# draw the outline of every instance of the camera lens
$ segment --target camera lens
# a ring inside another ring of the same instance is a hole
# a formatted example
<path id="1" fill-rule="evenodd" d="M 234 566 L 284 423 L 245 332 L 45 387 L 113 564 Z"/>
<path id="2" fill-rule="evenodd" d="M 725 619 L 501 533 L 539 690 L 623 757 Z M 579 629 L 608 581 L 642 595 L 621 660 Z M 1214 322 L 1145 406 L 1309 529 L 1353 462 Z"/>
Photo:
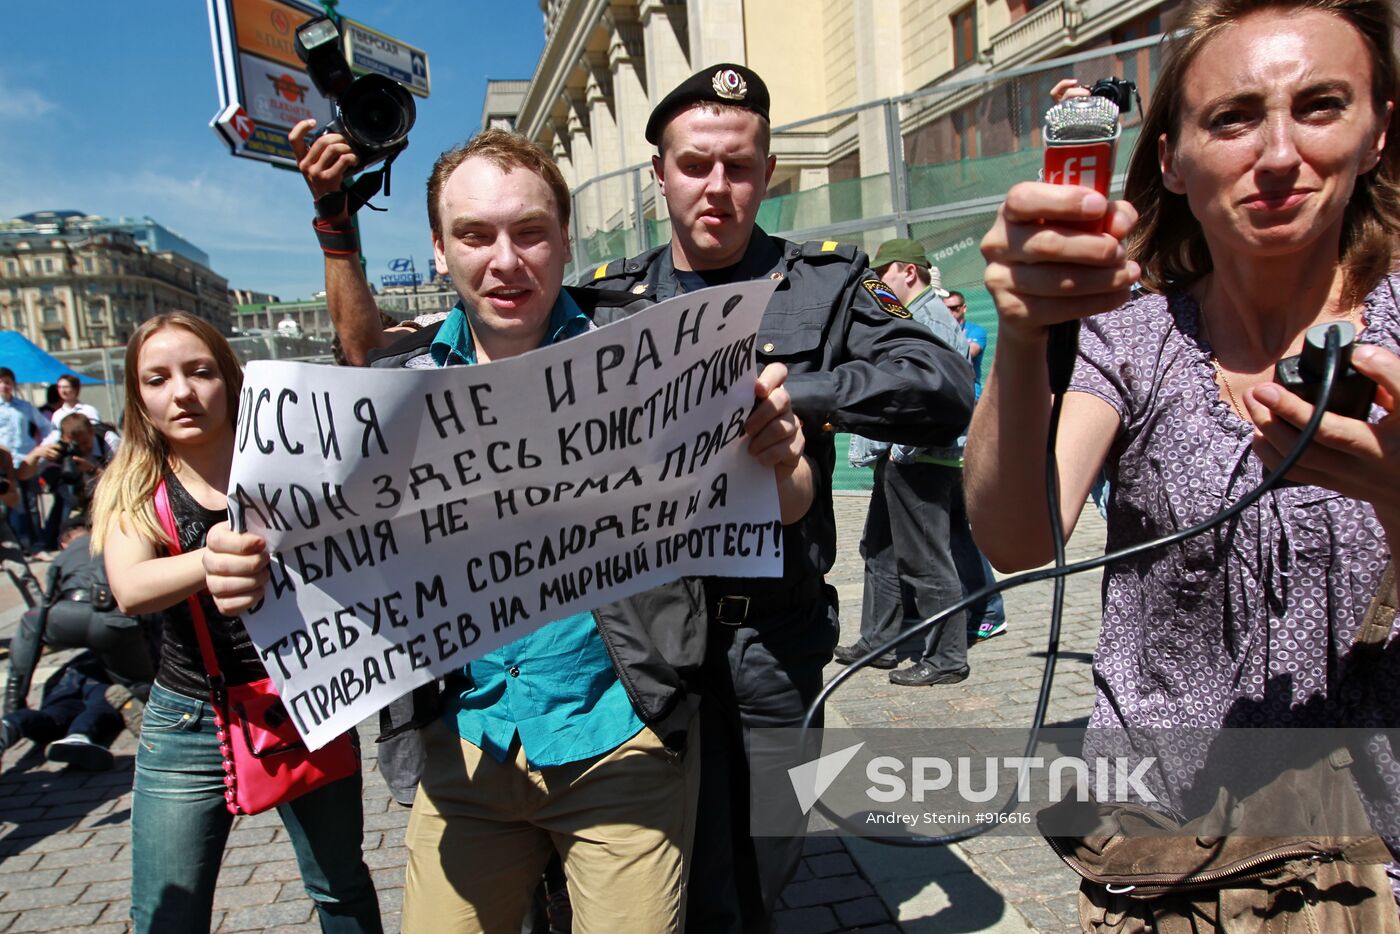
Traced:
<path id="1" fill-rule="evenodd" d="M 356 80 L 340 100 L 341 121 L 347 132 L 368 149 L 379 149 L 396 145 L 405 138 L 413 126 L 416 116 L 416 106 L 407 91 L 393 81 L 378 75 L 366 75 Z"/>
<path id="2" fill-rule="evenodd" d="M 394 109 L 394 102 L 381 92 L 366 95 L 361 104 L 360 119 L 358 125 L 362 133 L 371 141 L 380 142 L 392 139 L 399 133 L 402 125 L 401 114 Z"/>
<path id="3" fill-rule="evenodd" d="M 1126 114 L 1131 110 L 1132 98 L 1135 86 L 1132 82 L 1113 77 L 1098 80 L 1090 89 L 1090 95 L 1105 98 L 1113 102 L 1122 113 Z"/>

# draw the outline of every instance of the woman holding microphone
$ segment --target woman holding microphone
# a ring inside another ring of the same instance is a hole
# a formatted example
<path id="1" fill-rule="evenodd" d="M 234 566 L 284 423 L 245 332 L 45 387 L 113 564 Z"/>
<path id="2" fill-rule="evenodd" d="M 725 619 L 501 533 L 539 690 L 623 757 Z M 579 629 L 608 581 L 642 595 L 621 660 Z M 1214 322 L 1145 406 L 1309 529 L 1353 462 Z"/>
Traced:
<path id="1" fill-rule="evenodd" d="M 1349 704 L 1352 643 L 1400 537 L 1400 332 L 1394 247 L 1400 227 L 1400 149 L 1395 144 L 1397 70 L 1393 4 L 1377 0 L 1203 0 L 1185 14 L 1190 35 L 1169 50 L 1129 168 L 1124 201 L 1112 202 L 1087 188 L 1026 183 L 1013 187 L 982 247 L 1000 324 L 997 358 L 971 427 L 965 463 L 969 513 L 979 545 L 1002 571 L 1038 566 L 1054 554 L 1044 486 L 1044 444 L 1051 411 L 1045 350 L 1050 325 L 1082 318 L 1078 355 L 1063 409 L 1056 451 L 1064 528 L 1068 537 L 1101 468 L 1110 482 L 1108 550 L 1153 539 L 1206 520 L 1250 491 L 1292 448 L 1313 408 L 1271 380 L 1278 360 L 1299 353 L 1309 327 L 1348 322 L 1356 333 L 1355 368 L 1379 384 L 1375 405 L 1364 420 L 1329 413 L 1289 479 L 1231 522 L 1203 535 L 1107 566 L 1091 731 L 1400 725 L 1400 652 L 1387 651 L 1363 674 L 1366 705 Z M 1193 787 L 1190 775 L 1166 774 L 1168 803 L 1216 790 Z M 1084 887 L 1102 915 L 1107 896 Z"/>

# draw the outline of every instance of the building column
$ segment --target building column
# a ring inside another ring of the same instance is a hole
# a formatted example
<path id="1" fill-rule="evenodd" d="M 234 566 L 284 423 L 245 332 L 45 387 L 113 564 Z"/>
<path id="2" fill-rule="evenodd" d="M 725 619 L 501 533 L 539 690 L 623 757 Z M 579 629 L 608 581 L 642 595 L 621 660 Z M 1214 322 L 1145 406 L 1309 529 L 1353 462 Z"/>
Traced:
<path id="1" fill-rule="evenodd" d="M 902 89 L 903 63 L 900 7 L 898 0 L 853 0 L 853 42 L 857 104 L 899 95 Z M 869 108 L 859 113 L 857 121 L 860 155 L 860 173 L 862 177 L 888 173 L 889 167 L 889 152 L 883 108 Z"/>
<path id="2" fill-rule="evenodd" d="M 648 161 L 652 151 L 645 140 L 645 127 L 650 111 L 642 26 L 635 7 L 614 5 L 604 15 L 604 23 L 611 31 L 608 55 L 609 69 L 612 77 L 614 108 L 619 136 L 621 165 L 628 165 Z"/>
<path id="3" fill-rule="evenodd" d="M 564 138 L 556 133 L 553 139 L 550 154 L 560 171 L 566 185 L 572 190 L 576 182 L 576 177 Z"/>
<path id="4" fill-rule="evenodd" d="M 585 89 L 597 175 L 616 171 L 624 166 L 622 147 L 613 108 L 614 102 L 611 70 L 604 52 L 589 52 L 585 58 L 589 79 Z M 595 227 L 608 228 L 616 225 L 618 209 L 625 205 L 623 187 L 616 177 L 596 185 L 601 209 Z"/>
<path id="5" fill-rule="evenodd" d="M 639 12 L 643 31 L 644 51 L 647 74 L 647 87 L 652 107 L 700 66 L 693 66 L 689 54 L 688 20 L 684 0 L 642 0 Z"/>
<path id="6" fill-rule="evenodd" d="M 609 65 L 613 76 L 614 98 L 623 166 L 647 164 L 653 151 L 645 136 L 645 126 L 650 114 L 642 24 L 636 6 L 615 4 L 604 14 L 604 24 L 610 27 Z M 624 252 L 630 255 L 640 252 L 644 241 L 638 228 L 642 207 L 638 179 L 629 174 L 618 179 L 621 188 L 619 205 L 625 205 L 621 221 L 634 230 L 634 237 L 628 241 Z"/>
<path id="7" fill-rule="evenodd" d="M 549 124 L 553 138 L 551 154 L 559 168 L 567 185 L 572 189 L 580 180 L 572 160 L 572 155 L 570 147 L 569 122 L 567 116 L 559 116 L 551 119 Z"/>
<path id="8" fill-rule="evenodd" d="M 693 71 L 721 62 L 747 65 L 743 0 L 687 0 L 687 21 L 697 26 L 689 30 L 689 58 Z"/>
<path id="9" fill-rule="evenodd" d="M 571 159 L 576 176 L 570 187 L 576 193 L 574 208 L 579 229 L 592 229 L 598 226 L 599 204 L 598 185 L 590 185 L 579 193 L 578 188 L 598 174 L 597 161 L 592 142 L 590 116 L 586 88 L 566 88 L 564 96 L 568 106 L 567 128 L 570 142 Z"/>

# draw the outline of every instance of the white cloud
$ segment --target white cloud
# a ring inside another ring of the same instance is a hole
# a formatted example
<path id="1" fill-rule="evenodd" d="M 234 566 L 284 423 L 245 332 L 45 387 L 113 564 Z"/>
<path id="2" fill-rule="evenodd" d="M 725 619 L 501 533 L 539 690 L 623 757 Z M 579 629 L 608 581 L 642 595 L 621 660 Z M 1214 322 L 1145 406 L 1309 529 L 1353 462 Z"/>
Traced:
<path id="1" fill-rule="evenodd" d="M 13 86 L 7 77 L 0 73 L 0 120 L 27 121 L 38 119 L 53 111 L 58 109 L 58 105 L 36 89 Z"/>
<path id="2" fill-rule="evenodd" d="M 323 287 L 323 261 L 311 229 L 312 206 L 309 192 L 298 174 L 216 153 L 212 158 L 191 163 L 168 160 L 153 166 L 124 168 L 110 167 L 76 173 L 60 160 L 26 159 L 0 149 L 0 176 L 8 182 L 0 188 L 0 218 L 45 209 L 71 209 L 109 216 L 149 216 L 209 254 L 212 268 L 234 286 L 272 292 L 286 298 L 307 297 Z M 396 188 L 394 197 L 375 201 L 392 210 L 387 215 L 364 211 L 362 234 L 374 281 L 389 257 L 413 255 L 424 274 L 431 268 L 431 254 L 424 209 L 412 187 Z"/>
<path id="3" fill-rule="evenodd" d="M 188 173 L 166 172 L 144 169 L 128 174 L 114 174 L 102 183 L 107 200 L 142 206 L 141 210 L 207 251 L 316 249 L 309 232 L 308 194 L 299 176 L 239 162 L 232 165 L 219 165 Z"/>

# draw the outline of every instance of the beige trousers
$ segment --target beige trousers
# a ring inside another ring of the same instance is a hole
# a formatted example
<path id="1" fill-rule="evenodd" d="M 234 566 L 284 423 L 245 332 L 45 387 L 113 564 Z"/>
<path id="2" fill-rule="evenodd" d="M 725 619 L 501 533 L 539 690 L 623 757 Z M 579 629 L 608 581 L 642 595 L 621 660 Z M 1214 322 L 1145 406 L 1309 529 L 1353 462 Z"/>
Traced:
<path id="1" fill-rule="evenodd" d="M 666 934 L 683 931 L 687 874 L 699 777 L 699 724 L 692 724 L 688 749 L 681 756 L 669 751 L 649 728 L 604 755 L 560 766 L 529 770 L 518 740 L 511 747 L 512 758 L 501 764 L 439 721 L 424 729 L 426 763 L 407 831 L 409 857 L 402 920 L 404 934 L 456 934 L 460 932 L 516 934 L 551 854 L 558 851 L 564 863 L 576 934 L 627 932 Z"/>

